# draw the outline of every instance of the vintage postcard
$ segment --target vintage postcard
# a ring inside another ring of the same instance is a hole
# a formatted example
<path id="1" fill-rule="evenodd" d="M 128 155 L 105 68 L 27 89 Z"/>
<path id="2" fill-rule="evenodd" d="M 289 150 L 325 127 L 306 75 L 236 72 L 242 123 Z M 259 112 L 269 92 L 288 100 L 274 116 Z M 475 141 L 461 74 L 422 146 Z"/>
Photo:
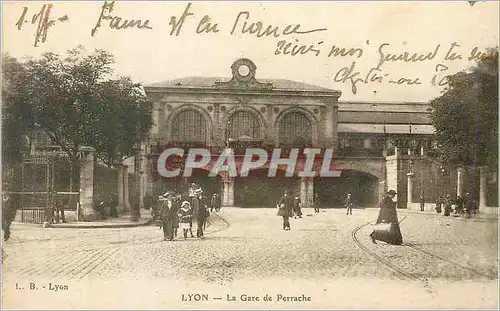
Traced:
<path id="1" fill-rule="evenodd" d="M 191 1 L 2 1 L 2 309 L 379 309 L 434 309 L 467 308 L 492 309 L 498 307 L 498 1 L 313 1 L 295 2 Z"/>

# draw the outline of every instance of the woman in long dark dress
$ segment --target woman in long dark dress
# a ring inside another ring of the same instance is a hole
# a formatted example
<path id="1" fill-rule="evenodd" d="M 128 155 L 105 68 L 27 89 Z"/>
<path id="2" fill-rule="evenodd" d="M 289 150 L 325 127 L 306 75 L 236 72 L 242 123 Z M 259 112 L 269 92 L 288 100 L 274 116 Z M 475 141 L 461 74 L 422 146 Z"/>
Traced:
<path id="1" fill-rule="evenodd" d="M 376 224 L 387 224 L 386 228 L 389 230 L 382 230 L 381 226 L 375 228 L 375 229 L 370 235 L 373 243 L 376 243 L 376 239 L 382 241 L 395 245 L 401 245 L 403 241 L 398 219 L 396 208 L 396 202 L 392 201 L 396 193 L 394 190 L 389 190 L 383 198 L 380 204 L 380 209 L 378 218 Z"/>

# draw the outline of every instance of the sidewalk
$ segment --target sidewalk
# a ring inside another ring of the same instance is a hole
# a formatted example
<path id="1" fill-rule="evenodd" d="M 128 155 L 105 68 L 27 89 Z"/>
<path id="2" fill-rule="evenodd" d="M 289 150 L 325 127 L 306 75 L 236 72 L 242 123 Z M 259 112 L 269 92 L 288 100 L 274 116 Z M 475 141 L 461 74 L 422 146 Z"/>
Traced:
<path id="1" fill-rule="evenodd" d="M 431 215 L 438 215 L 437 212 L 433 211 L 426 210 L 424 211 L 408 209 L 397 209 L 398 213 L 408 213 L 412 214 Z M 486 219 L 490 219 L 494 220 L 499 218 L 497 214 L 485 213 L 480 213 L 476 215 L 471 216 L 473 217 L 471 218 Z M 449 216 L 452 217 L 459 217 L 457 216 L 452 216 L 455 214 L 453 213 Z M 440 214 L 443 215 L 443 213 Z"/>
<path id="2" fill-rule="evenodd" d="M 48 228 L 65 228 L 78 229 L 101 228 L 128 228 L 133 227 L 146 226 L 152 223 L 153 221 L 150 210 L 141 209 L 140 213 L 141 217 L 137 222 L 133 222 L 130 215 L 124 215 L 117 218 L 109 218 L 105 220 L 96 221 L 90 222 L 82 222 L 84 221 L 53 224 Z"/>

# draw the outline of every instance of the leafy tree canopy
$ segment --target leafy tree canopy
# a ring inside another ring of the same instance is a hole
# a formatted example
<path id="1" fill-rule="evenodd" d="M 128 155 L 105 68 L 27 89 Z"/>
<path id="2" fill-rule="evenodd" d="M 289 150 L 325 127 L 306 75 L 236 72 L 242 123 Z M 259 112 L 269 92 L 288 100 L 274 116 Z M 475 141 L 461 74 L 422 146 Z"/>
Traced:
<path id="1" fill-rule="evenodd" d="M 28 79 L 28 72 L 22 62 L 21 62 L 5 53 L 2 58 L 2 157 L 4 163 L 9 163 L 17 161 L 21 156 L 21 152 L 27 148 L 27 140 L 25 134 L 31 130 L 33 122 L 33 117 L 27 96 L 27 87 L 25 83 Z"/>
<path id="2" fill-rule="evenodd" d="M 114 58 L 111 54 L 103 50 L 96 50 L 92 53 L 88 53 L 80 46 L 69 51 L 63 56 L 52 53 L 43 54 L 40 59 L 31 59 L 21 64 L 26 74 L 20 79 L 25 87 L 22 92 L 23 95 L 13 100 L 13 105 L 29 105 L 33 123 L 44 129 L 54 143 L 58 144 L 76 163 L 81 145 L 95 147 L 98 155 L 108 166 L 120 162 L 133 151 L 133 147 L 145 137 L 151 125 L 151 105 L 147 100 L 139 84 L 133 83 L 130 78 L 112 79 Z"/>
<path id="3" fill-rule="evenodd" d="M 471 165 L 476 166 L 487 165 L 493 170 L 497 170 L 498 144 L 498 50 L 490 49 L 489 57 L 479 61 L 469 70 L 457 73 L 449 77 L 449 85 L 441 96 L 431 101 L 432 112 L 431 119 L 436 131 L 436 138 L 438 145 L 438 154 L 445 163 L 456 165 Z"/>

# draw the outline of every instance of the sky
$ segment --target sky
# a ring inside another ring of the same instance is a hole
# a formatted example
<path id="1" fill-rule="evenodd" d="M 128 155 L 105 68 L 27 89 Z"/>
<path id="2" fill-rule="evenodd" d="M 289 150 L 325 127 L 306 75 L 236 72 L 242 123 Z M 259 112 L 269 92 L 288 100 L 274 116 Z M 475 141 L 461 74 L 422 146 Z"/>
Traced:
<path id="1" fill-rule="evenodd" d="M 498 45 L 499 5 L 497 1 L 476 3 L 473 7 L 467 1 L 445 2 L 380 2 L 374 1 L 352 2 L 228 2 L 191 2 L 190 15 L 184 21 L 178 35 L 171 35 L 171 17 L 175 16 L 178 23 L 189 2 L 115 2 L 112 13 L 103 13 L 126 20 L 141 20 L 143 26 L 147 19 L 151 29 L 133 27 L 117 30 L 110 27 L 111 19 L 104 19 L 93 37 L 90 32 L 98 23 L 104 1 L 71 2 L 54 1 L 48 18 L 57 21 L 48 29 L 46 40 L 34 46 L 38 20 L 32 23 L 33 15 L 40 12 L 44 4 L 49 2 L 17 1 L 2 3 L 2 50 L 15 57 L 37 57 L 46 52 L 62 53 L 81 44 L 86 50 L 106 49 L 116 56 L 115 70 L 118 75 L 131 76 L 135 81 L 146 84 L 190 76 L 231 77 L 231 63 L 240 58 L 249 58 L 257 65 L 256 79 L 288 79 L 342 91 L 341 101 L 426 102 L 439 95 L 443 88 L 432 84 L 432 78 L 436 74 L 435 83 L 445 76 L 470 67 L 475 61 L 468 59 L 475 46 L 479 52 Z M 280 37 L 243 33 L 244 21 L 247 25 L 261 21 L 264 28 L 279 27 Z M 293 56 L 277 50 L 281 40 L 304 47 L 302 51 L 313 45 L 309 52 Z M 218 33 L 196 33 L 197 27 L 206 14 L 217 25 Z M 394 58 L 405 52 L 427 55 L 427 59 L 415 62 L 399 60 L 380 62 L 380 58 Z M 355 51 L 352 55 L 340 56 L 329 55 L 333 46 Z M 458 45 L 451 50 L 463 59 L 444 59 L 454 41 Z M 25 21 L 20 28 L 16 25 L 22 16 L 26 6 Z M 356 89 L 354 93 L 352 81 L 358 78 Z M 238 20 L 239 12 L 249 12 L 248 18 L 243 13 Z M 64 16 L 68 16 L 66 21 L 58 21 Z M 294 29 L 304 33 L 289 33 Z"/>

